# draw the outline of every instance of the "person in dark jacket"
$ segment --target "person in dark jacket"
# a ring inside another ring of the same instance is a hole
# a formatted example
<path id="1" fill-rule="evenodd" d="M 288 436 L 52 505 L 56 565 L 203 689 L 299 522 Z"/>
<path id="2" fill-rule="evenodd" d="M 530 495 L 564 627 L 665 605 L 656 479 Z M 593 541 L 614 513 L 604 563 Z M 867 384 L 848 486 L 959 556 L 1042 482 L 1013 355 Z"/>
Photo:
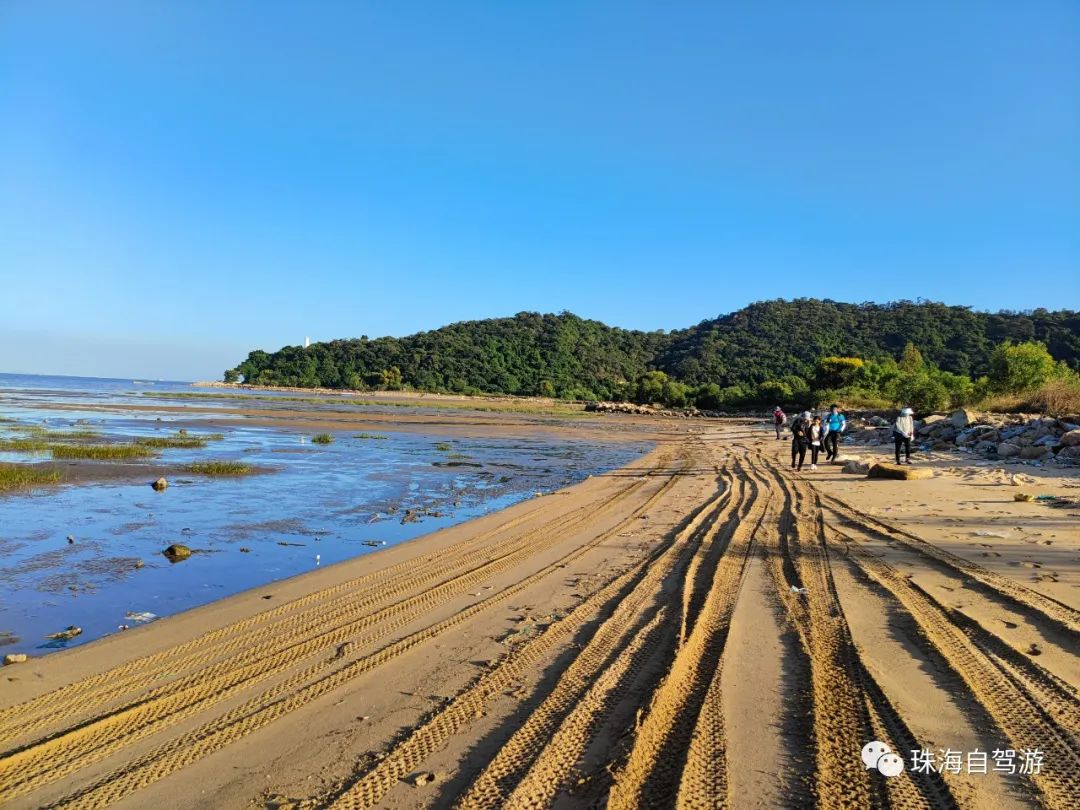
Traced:
<path id="1" fill-rule="evenodd" d="M 810 429 L 811 423 L 810 412 L 806 411 L 794 419 L 791 426 L 792 438 L 792 470 L 801 471 L 810 442 Z"/>

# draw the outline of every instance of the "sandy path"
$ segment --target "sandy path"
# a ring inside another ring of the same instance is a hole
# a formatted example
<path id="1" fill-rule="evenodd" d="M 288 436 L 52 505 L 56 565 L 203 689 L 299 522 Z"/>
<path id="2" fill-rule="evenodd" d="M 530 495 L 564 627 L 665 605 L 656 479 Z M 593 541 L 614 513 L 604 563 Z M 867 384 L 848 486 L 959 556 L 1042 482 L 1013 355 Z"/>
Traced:
<path id="1" fill-rule="evenodd" d="M 0 692 L 0 798 L 11 807 L 279 807 L 290 796 L 296 807 L 804 807 L 1074 807 L 1080 797 L 1080 612 L 1077 608 L 1079 533 L 1046 508 L 1012 503 L 1007 483 L 985 489 L 1006 521 L 1020 513 L 1035 540 L 990 558 L 949 520 L 964 475 L 875 486 L 822 469 L 820 476 L 793 475 L 777 461 L 782 448 L 752 425 L 696 426 L 621 470 L 374 555 L 264 588 L 16 669 Z M 905 754 L 914 748 L 1040 749 L 1044 760 L 1039 774 L 904 773 L 890 780 L 862 766 L 860 748 L 874 738 Z M 1039 578 L 1038 554 L 1051 555 L 1054 582 Z M 915 507 L 934 521 L 904 520 Z"/>

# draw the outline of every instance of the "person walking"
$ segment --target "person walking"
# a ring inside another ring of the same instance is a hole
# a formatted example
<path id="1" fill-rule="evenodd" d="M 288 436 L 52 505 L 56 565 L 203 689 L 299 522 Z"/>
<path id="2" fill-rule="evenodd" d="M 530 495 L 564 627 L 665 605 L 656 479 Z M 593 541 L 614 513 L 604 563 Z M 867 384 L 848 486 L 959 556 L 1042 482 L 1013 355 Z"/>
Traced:
<path id="1" fill-rule="evenodd" d="M 816 470 L 818 457 L 823 443 L 823 431 L 822 420 L 820 416 L 814 416 L 810 425 L 808 434 L 811 457 L 811 470 Z"/>
<path id="2" fill-rule="evenodd" d="M 787 420 L 787 416 L 779 405 L 777 405 L 774 410 L 773 415 L 774 424 L 777 441 L 782 438 L 782 430 Z"/>
<path id="3" fill-rule="evenodd" d="M 792 440 L 792 470 L 801 471 L 809 444 L 810 412 L 806 411 L 794 419 L 791 426 Z"/>
<path id="4" fill-rule="evenodd" d="M 913 410 L 909 407 L 905 407 L 900 412 L 893 426 L 893 434 L 895 449 L 895 460 L 898 465 L 904 462 L 901 462 L 901 449 L 903 448 L 905 456 L 905 462 L 911 464 L 911 444 L 914 437 L 914 427 Z"/>
<path id="5" fill-rule="evenodd" d="M 839 410 L 839 406 L 834 403 L 825 418 L 824 423 L 825 432 L 824 439 L 824 445 L 826 452 L 826 460 L 832 462 L 837 458 L 840 439 L 846 428 L 846 418 Z"/>

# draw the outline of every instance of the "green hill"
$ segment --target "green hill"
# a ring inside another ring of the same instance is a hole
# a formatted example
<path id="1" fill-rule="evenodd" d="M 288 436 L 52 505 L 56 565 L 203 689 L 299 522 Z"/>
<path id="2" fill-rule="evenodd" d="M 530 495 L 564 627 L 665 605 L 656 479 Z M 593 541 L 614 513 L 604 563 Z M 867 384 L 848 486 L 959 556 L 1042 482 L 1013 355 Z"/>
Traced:
<path id="1" fill-rule="evenodd" d="M 355 339 L 286 347 L 276 352 L 255 351 L 226 375 L 226 380 L 269 386 L 348 388 L 410 388 L 428 391 L 556 396 L 571 399 L 628 399 L 639 395 L 640 379 L 656 369 L 689 386 L 749 386 L 793 376 L 809 380 L 819 359 L 828 356 L 899 359 L 908 342 L 917 346 L 926 360 L 943 371 L 975 377 L 987 373 L 993 347 L 1005 340 L 1045 342 L 1054 358 L 1080 369 L 1080 312 L 1037 310 L 1025 313 L 986 313 L 929 302 L 856 305 L 810 299 L 756 303 L 738 311 L 676 332 L 626 330 L 569 314 L 521 313 L 513 317 L 463 322 L 401 338 Z"/>

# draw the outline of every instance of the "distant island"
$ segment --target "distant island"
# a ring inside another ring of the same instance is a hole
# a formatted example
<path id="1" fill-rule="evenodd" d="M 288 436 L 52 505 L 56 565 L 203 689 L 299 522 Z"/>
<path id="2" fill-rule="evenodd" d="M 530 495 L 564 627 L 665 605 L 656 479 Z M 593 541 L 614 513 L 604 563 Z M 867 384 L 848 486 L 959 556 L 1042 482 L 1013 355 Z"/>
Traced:
<path id="1" fill-rule="evenodd" d="M 1080 391 L 1080 313 L 1071 310 L 985 313 L 929 301 L 851 304 L 815 299 L 764 301 L 682 330 L 646 332 L 613 327 L 566 312 L 556 314 L 520 313 L 516 316 L 463 322 L 404 337 L 359 338 L 285 347 L 275 352 L 257 350 L 224 374 L 224 381 L 263 386 L 533 396 L 575 400 L 622 400 L 712 409 L 813 404 L 836 400 L 849 406 L 886 407 L 903 402 L 925 411 L 981 402 L 1003 407 L 1057 410 L 1074 408 Z"/>

